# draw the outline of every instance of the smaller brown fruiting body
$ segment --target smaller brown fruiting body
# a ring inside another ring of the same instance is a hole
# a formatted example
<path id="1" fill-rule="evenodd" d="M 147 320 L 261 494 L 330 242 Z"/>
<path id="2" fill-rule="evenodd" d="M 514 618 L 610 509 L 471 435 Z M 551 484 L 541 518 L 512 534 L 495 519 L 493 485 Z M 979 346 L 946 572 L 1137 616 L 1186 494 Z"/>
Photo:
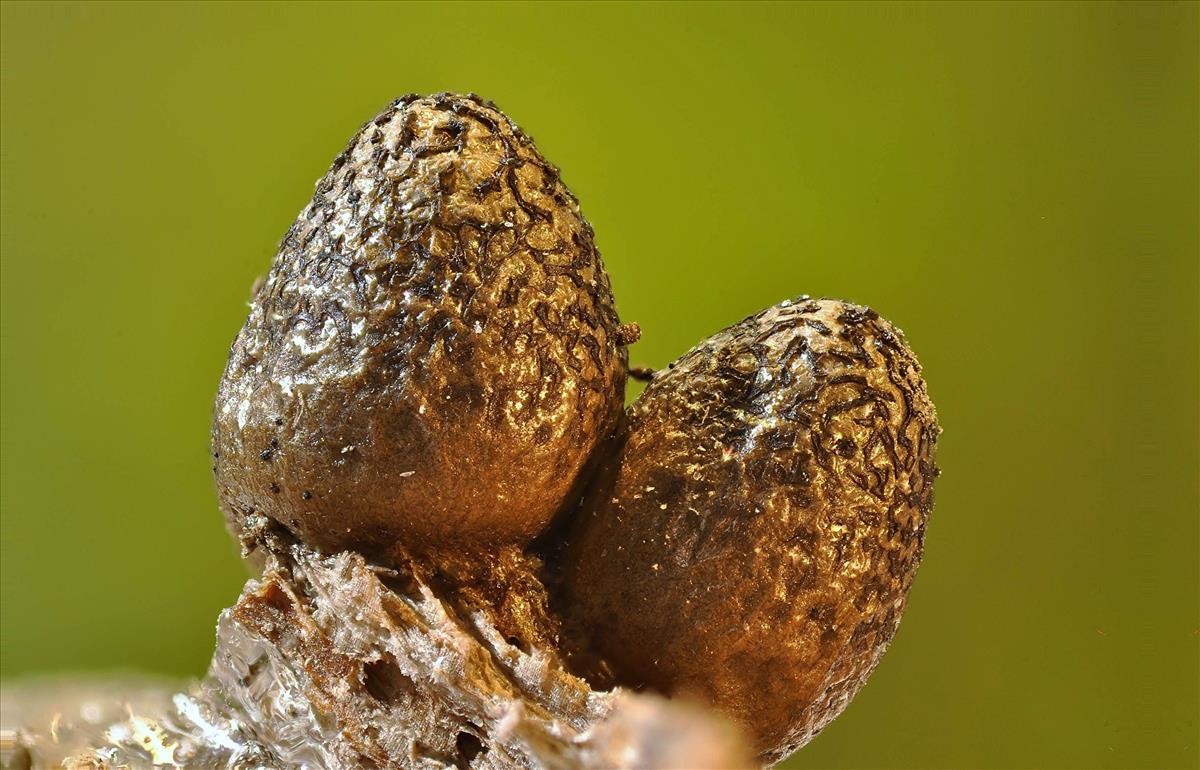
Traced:
<path id="1" fill-rule="evenodd" d="M 939 427 L 915 358 L 898 330 L 869 309 L 837 301 L 801 299 L 772 307 L 711 337 L 657 376 L 629 412 L 614 449 L 600 468 L 572 530 L 562 561 L 561 607 L 568 630 L 585 639 L 622 684 L 699 695 L 742 722 L 755 735 L 761 760 L 774 762 L 808 741 L 844 708 L 875 666 L 897 628 L 920 557 L 935 475 L 934 453 Z"/>
<path id="2" fill-rule="evenodd" d="M 468 95 L 400 98 L 361 129 L 337 159 L 284 239 L 233 348 L 219 387 L 212 433 L 216 487 L 231 528 L 241 532 L 251 515 L 263 515 L 284 524 L 306 542 L 330 551 L 352 548 L 384 562 L 399 545 L 413 551 L 528 542 L 577 492 L 596 445 L 614 428 L 623 407 L 627 343 L 637 336 L 634 328 L 620 326 L 606 272 L 578 203 L 528 137 L 492 104 Z"/>

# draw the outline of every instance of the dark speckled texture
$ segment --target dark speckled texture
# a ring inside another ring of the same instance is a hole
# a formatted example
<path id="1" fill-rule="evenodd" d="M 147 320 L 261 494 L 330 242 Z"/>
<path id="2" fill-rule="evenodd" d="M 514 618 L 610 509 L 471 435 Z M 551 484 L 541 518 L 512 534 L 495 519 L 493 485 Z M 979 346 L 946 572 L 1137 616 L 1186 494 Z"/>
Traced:
<path id="1" fill-rule="evenodd" d="M 763 761 L 775 761 L 808 741 L 844 708 L 875 666 L 896 630 L 921 553 L 926 521 L 931 509 L 935 443 L 940 430 L 916 360 L 899 331 L 870 310 L 838 301 L 801 299 L 772 307 L 707 339 L 658 376 L 628 413 L 627 423 L 575 522 L 563 562 L 563 584 L 559 604 L 571 632 L 604 659 L 620 684 L 699 694 L 751 728 Z"/>
<path id="2" fill-rule="evenodd" d="M 253 514 L 264 514 L 288 526 L 307 542 L 329 550 L 354 548 L 384 560 L 398 541 L 417 551 L 464 542 L 523 542 L 534 536 L 571 497 L 597 443 L 615 424 L 622 410 L 629 328 L 620 328 L 607 275 L 577 202 L 527 136 L 491 104 L 466 95 L 400 98 L 360 130 L 317 186 L 315 196 L 288 232 L 231 353 L 218 393 L 212 435 L 218 495 L 235 531 Z"/>

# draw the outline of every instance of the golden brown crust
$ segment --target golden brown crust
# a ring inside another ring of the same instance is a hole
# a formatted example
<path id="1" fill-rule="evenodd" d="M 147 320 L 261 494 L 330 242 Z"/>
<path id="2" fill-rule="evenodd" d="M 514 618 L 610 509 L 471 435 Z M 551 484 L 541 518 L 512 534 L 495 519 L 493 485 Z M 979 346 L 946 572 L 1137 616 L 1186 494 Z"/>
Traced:
<path id="1" fill-rule="evenodd" d="M 743 722 L 756 736 L 761 760 L 774 761 L 802 745 L 842 710 L 872 670 L 895 631 L 920 557 L 926 520 L 931 508 L 937 421 L 916 360 L 898 331 L 871 310 L 836 301 L 802 299 L 770 308 L 713 336 L 657 376 L 630 411 L 616 450 L 605 461 L 577 519 L 564 556 L 561 608 L 569 624 L 610 664 L 620 683 L 673 693 L 695 692 Z"/>
<path id="2" fill-rule="evenodd" d="M 607 275 L 575 198 L 525 134 L 494 106 L 473 96 L 445 95 L 400 98 L 361 129 L 319 184 L 313 199 L 290 229 L 235 343 L 220 385 L 213 424 L 214 471 L 221 503 L 235 531 L 255 511 L 282 522 L 307 542 L 331 550 L 354 548 L 381 559 L 399 541 L 418 551 L 446 544 L 523 542 L 535 535 L 569 498 L 598 441 L 612 429 L 624 404 L 625 351 Z"/>

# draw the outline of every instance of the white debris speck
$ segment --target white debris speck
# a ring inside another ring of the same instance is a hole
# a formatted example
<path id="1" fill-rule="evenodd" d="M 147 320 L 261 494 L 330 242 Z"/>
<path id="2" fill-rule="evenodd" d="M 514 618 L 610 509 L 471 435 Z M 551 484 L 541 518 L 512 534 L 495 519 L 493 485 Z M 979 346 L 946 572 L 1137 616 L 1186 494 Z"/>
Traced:
<path id="1" fill-rule="evenodd" d="M 293 333 L 291 341 L 303 357 L 311 359 L 328 349 L 336 337 L 337 332 L 335 321 L 331 318 L 327 318 L 321 328 L 312 340 L 302 330 Z"/>
<path id="2" fill-rule="evenodd" d="M 183 694 L 177 694 L 172 698 L 177 710 L 193 724 L 200 728 L 202 736 L 206 742 L 213 743 L 231 751 L 237 751 L 240 747 L 221 729 L 206 718 L 200 706 L 191 698 Z"/>

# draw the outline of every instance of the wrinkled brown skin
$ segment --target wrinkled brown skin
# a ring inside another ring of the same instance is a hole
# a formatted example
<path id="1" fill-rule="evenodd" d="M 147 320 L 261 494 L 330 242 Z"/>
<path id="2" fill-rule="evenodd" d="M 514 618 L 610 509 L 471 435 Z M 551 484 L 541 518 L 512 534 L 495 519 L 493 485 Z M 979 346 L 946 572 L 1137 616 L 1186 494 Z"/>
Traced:
<path id="1" fill-rule="evenodd" d="M 896 630 L 922 550 L 926 521 L 931 509 L 937 420 L 915 359 L 898 330 L 868 309 L 836 301 L 800 299 L 768 309 L 713 336 L 659 375 L 631 408 L 617 447 L 601 467 L 568 539 L 559 600 L 568 628 L 585 639 L 622 684 L 701 696 L 744 723 L 756 737 L 761 760 L 773 763 L 808 741 L 844 708 L 875 666 Z"/>
<path id="2" fill-rule="evenodd" d="M 235 533 L 254 512 L 280 521 L 306 542 L 330 551 L 352 548 L 384 561 L 399 543 L 417 552 L 462 544 L 521 543 L 533 537 L 568 500 L 577 501 L 579 480 L 597 444 L 615 426 L 623 407 L 627 344 L 634 329 L 619 326 L 607 274 L 576 200 L 525 134 L 493 105 L 468 95 L 399 98 L 360 130 L 317 186 L 315 195 L 288 232 L 233 346 L 215 404 L 212 438 L 218 496 Z"/>

